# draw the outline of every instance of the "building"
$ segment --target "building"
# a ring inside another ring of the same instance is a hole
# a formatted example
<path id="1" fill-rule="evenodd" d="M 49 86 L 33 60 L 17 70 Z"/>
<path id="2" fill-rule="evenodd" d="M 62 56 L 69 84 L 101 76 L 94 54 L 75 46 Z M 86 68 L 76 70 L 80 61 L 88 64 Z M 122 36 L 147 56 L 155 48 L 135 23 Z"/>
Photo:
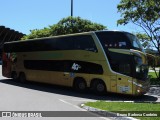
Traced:
<path id="1" fill-rule="evenodd" d="M 20 40 L 25 34 L 22 33 L 9 28 L 7 28 L 4 26 L 0 26 L 0 60 L 1 58 L 1 57 L 3 45 L 5 42 L 14 41 Z"/>

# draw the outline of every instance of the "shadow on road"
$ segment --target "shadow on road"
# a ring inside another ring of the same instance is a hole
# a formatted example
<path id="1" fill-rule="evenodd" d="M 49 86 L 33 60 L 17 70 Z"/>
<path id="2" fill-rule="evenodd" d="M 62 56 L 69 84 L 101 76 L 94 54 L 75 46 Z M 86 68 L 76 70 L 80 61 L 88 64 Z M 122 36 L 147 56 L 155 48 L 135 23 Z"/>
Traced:
<path id="1" fill-rule="evenodd" d="M 133 96 L 117 94 L 111 93 L 107 93 L 106 95 L 100 96 L 93 94 L 90 90 L 86 90 L 88 91 L 84 93 L 79 93 L 73 90 L 72 88 L 59 86 L 55 85 L 44 84 L 40 83 L 30 82 L 25 83 L 25 84 L 13 81 L 11 80 L 13 79 L 2 79 L 1 81 L 0 79 L 0 83 L 8 84 L 10 85 L 26 88 L 40 91 L 52 93 L 64 95 L 77 97 L 90 99 L 97 100 L 101 100 L 118 101 L 136 101 L 140 102 L 147 101 L 147 102 L 149 101 L 153 102 L 157 101 L 157 98 L 153 96 L 145 95 L 137 97 L 133 97 Z"/>

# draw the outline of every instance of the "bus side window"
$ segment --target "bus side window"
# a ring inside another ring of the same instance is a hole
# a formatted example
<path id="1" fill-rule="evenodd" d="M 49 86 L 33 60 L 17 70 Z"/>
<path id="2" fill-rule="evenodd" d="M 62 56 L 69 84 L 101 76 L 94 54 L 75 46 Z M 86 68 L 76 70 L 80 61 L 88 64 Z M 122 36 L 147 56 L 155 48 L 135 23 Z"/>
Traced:
<path id="1" fill-rule="evenodd" d="M 67 38 L 63 37 L 65 38 L 60 38 L 56 39 L 56 49 L 59 50 L 73 50 L 74 48 L 74 41 L 70 38 L 69 37 Z"/>
<path id="2" fill-rule="evenodd" d="M 123 74 L 130 75 L 131 73 L 131 68 L 129 63 L 123 63 L 119 64 L 119 72 Z"/>
<path id="3" fill-rule="evenodd" d="M 88 51 L 97 52 L 97 49 L 93 39 L 92 36 L 86 35 L 84 36 L 76 36 L 75 41 L 75 49 L 80 50 L 84 50 Z"/>

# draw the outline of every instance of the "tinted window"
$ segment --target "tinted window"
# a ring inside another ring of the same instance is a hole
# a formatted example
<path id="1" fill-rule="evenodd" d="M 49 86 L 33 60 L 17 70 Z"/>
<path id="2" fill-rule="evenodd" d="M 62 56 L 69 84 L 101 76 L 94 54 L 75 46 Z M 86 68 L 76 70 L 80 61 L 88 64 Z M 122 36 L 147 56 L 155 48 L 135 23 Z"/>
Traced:
<path id="1" fill-rule="evenodd" d="M 26 52 L 35 51 L 52 50 L 56 48 L 55 45 L 55 41 L 50 39 L 51 40 L 47 39 L 42 40 L 29 41 L 10 43 L 4 44 L 4 51 L 7 52 Z"/>
<path id="2" fill-rule="evenodd" d="M 131 73 L 131 67 L 129 63 L 121 63 L 119 66 L 119 72 L 126 75 L 130 75 Z"/>
<path id="3" fill-rule="evenodd" d="M 107 49 L 108 48 L 114 48 L 129 49 L 131 46 L 130 41 L 126 35 L 124 33 L 120 32 L 111 32 L 107 31 L 109 32 L 98 32 L 96 33 L 103 47 Z"/>
<path id="4" fill-rule="evenodd" d="M 80 61 L 64 60 L 24 60 L 24 67 L 27 69 L 36 70 L 53 71 L 70 72 L 75 73 L 79 73 L 96 74 L 103 74 L 103 69 L 101 65 L 95 63 Z M 77 69 L 74 67 L 78 67 Z"/>
<path id="5" fill-rule="evenodd" d="M 71 39 L 71 37 L 66 37 L 62 38 L 55 39 L 56 41 L 56 49 L 52 49 L 55 50 L 74 50 L 74 41 L 75 40 Z"/>
<path id="6" fill-rule="evenodd" d="M 137 37 L 131 34 L 126 34 L 130 40 L 132 45 L 134 49 L 136 49 L 140 50 L 144 52 L 144 50 L 140 42 L 137 38 Z"/>
<path id="7" fill-rule="evenodd" d="M 117 53 L 113 52 L 109 52 L 108 56 L 110 57 L 108 58 L 110 63 L 110 65 L 113 71 L 114 71 L 127 75 L 132 76 L 132 71 L 130 71 L 134 68 L 131 68 L 133 64 L 133 56 L 130 55 Z"/>
<path id="8" fill-rule="evenodd" d="M 57 38 L 44 39 L 40 40 L 28 41 L 21 42 L 11 43 L 4 44 L 4 51 L 7 52 L 25 52 L 40 51 L 44 51 L 61 50 L 86 50 L 96 52 L 97 50 L 96 46 L 92 37 L 93 36 L 87 35 L 81 35 L 77 36 L 73 36 Z"/>
<path id="9" fill-rule="evenodd" d="M 75 42 L 75 49 L 80 50 L 84 50 L 96 52 L 97 50 L 96 46 L 92 37 L 90 36 L 82 36 L 74 38 L 76 39 Z"/>

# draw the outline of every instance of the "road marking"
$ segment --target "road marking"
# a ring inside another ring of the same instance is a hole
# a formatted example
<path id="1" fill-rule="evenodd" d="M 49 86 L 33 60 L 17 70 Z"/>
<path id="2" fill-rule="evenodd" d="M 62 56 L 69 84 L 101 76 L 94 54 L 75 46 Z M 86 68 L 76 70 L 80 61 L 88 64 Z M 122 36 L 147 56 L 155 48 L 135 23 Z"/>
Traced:
<path id="1" fill-rule="evenodd" d="M 88 111 L 84 109 L 70 103 L 62 99 L 59 99 L 60 101 L 64 103 L 72 106 L 82 111 Z M 100 115 L 89 112 L 91 115 L 92 113 L 92 115 L 105 120 L 111 120 L 109 118 L 101 117 Z"/>
<path id="2" fill-rule="evenodd" d="M 59 100 L 64 103 L 72 106 L 80 110 L 85 111 L 87 111 L 79 107 L 68 102 L 64 100 L 60 99 Z"/>

